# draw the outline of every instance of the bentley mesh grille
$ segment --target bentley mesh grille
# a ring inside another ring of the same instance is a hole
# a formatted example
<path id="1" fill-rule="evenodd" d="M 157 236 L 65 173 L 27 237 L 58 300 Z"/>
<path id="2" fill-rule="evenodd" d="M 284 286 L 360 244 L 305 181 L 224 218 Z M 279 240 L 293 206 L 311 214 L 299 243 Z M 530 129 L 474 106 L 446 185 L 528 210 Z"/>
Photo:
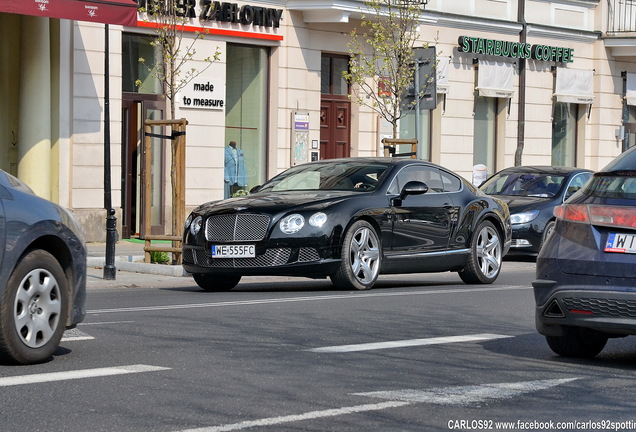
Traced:
<path id="1" fill-rule="evenodd" d="M 265 238 L 270 221 L 270 217 L 266 215 L 250 214 L 230 214 L 226 215 L 218 215 L 209 217 L 206 222 L 206 239 L 211 242 L 230 242 L 235 241 L 239 242 L 250 241 L 259 241 Z"/>
<path id="2" fill-rule="evenodd" d="M 299 252 L 298 261 L 301 262 L 308 262 L 317 261 L 321 258 L 320 257 L 317 250 L 313 248 L 300 248 Z"/>
<path id="3" fill-rule="evenodd" d="M 216 268 L 256 268 L 277 266 L 281 266 L 287 264 L 291 255 L 291 248 L 273 248 L 267 250 L 264 254 L 251 258 L 213 258 L 202 250 L 195 250 L 192 252 L 184 253 L 184 261 L 191 262 L 200 266 Z"/>
<path id="4" fill-rule="evenodd" d="M 577 310 L 590 311 L 595 315 L 601 317 L 636 318 L 636 301 L 616 299 L 590 298 L 563 298 L 562 301 L 565 306 L 570 310 Z"/>

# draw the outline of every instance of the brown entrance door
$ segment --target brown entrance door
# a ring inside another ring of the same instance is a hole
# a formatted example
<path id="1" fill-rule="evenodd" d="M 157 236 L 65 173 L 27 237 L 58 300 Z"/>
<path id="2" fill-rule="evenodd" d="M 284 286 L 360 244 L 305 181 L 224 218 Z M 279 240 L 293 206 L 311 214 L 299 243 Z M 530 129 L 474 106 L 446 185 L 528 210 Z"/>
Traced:
<path id="1" fill-rule="evenodd" d="M 348 98 L 349 86 L 341 74 L 348 69 L 348 57 L 340 55 L 323 54 L 321 65 L 321 87 L 320 138 L 320 159 L 330 159 L 350 156 L 350 143 L 351 103 Z"/>
<path id="2" fill-rule="evenodd" d="M 330 159 L 350 156 L 350 102 L 341 100 L 330 100 L 323 97 L 321 103 L 320 123 L 321 131 L 321 159 Z"/>
<path id="3" fill-rule="evenodd" d="M 144 120 L 149 119 L 158 120 L 164 118 L 165 102 L 155 95 L 147 95 L 135 93 L 123 93 L 122 107 L 123 111 L 122 144 L 122 182 L 121 186 L 122 200 L 122 238 L 135 237 L 144 232 L 142 227 L 143 217 L 143 188 L 140 183 L 143 160 Z M 156 150 L 149 156 L 153 158 L 152 188 L 151 229 L 152 234 L 165 234 L 165 216 L 163 211 L 165 195 L 163 186 L 166 173 L 163 161 L 163 146 L 154 142 L 152 147 Z M 163 133 L 159 129 L 158 134 Z"/>

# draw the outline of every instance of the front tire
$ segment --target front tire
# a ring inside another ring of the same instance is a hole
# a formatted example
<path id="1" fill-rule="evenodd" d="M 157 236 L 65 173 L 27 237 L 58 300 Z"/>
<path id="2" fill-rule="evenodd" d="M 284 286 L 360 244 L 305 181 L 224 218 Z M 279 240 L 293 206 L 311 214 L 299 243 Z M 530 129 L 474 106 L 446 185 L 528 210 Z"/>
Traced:
<path id="1" fill-rule="evenodd" d="M 41 250 L 35 250 L 30 252 L 20 260 L 10 276 L 0 304 L 0 353 L 12 361 L 21 364 L 31 364 L 45 361 L 54 353 L 58 346 L 63 334 L 68 313 L 68 283 L 64 272 L 57 260 L 48 252 Z"/>
<path id="2" fill-rule="evenodd" d="M 192 276 L 199 287 L 208 292 L 217 292 L 228 291 L 237 286 L 241 279 L 241 275 L 208 274 L 204 273 L 202 274 L 193 274 Z"/>
<path id="3" fill-rule="evenodd" d="M 489 284 L 494 282 L 500 273 L 502 261 L 502 246 L 500 236 L 498 231 L 492 223 L 488 221 L 484 221 L 479 224 L 472 241 L 468 262 L 464 268 L 459 273 L 460 278 L 466 283 L 471 284 Z"/>
<path id="4" fill-rule="evenodd" d="M 332 282 L 337 288 L 344 289 L 368 290 L 374 285 L 378 277 L 381 264 L 381 249 L 380 240 L 376 231 L 368 222 L 360 220 L 354 223 L 345 234 L 342 247 L 340 268 L 331 278 Z"/>
<path id="5" fill-rule="evenodd" d="M 592 358 L 601 352 L 607 343 L 608 337 L 597 331 L 576 327 L 565 327 L 563 336 L 545 336 L 548 344 L 552 351 L 561 356 L 567 357 L 584 358 Z"/>

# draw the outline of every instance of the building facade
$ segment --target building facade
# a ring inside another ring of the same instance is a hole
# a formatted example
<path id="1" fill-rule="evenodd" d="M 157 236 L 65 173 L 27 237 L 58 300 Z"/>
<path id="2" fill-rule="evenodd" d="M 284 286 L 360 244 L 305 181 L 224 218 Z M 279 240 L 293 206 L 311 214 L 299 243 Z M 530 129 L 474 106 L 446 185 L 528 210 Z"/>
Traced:
<path id="1" fill-rule="evenodd" d="M 568 165 L 598 169 L 636 142 L 636 18 L 636 6 L 622 0 L 429 0 L 418 27 L 418 46 L 435 46 L 436 84 L 434 104 L 401 120 L 399 138 L 418 138 L 418 156 L 452 169 L 470 180 L 476 165 L 484 165 L 489 174 L 515 164 Z M 294 0 L 202 1 L 183 0 L 183 14 L 192 14 L 183 40 L 194 41 L 195 54 L 188 66 L 200 72 L 174 99 L 175 118 L 187 118 L 185 207 L 245 192 L 293 164 L 324 158 L 384 155 L 381 139 L 390 135 L 390 128 L 371 110 L 350 101 L 349 94 L 358 91 L 341 78 L 348 66 L 348 34 L 361 23 L 363 1 Z M 140 11 L 131 25 L 108 25 L 76 18 L 72 20 L 32 16 L 2 11 L 0 19 L 0 167 L 24 180 L 39 194 L 70 208 L 79 218 L 89 241 L 104 240 L 104 109 L 109 108 L 112 196 L 121 238 L 142 233 L 142 194 L 152 194 L 151 222 L 155 233 L 163 233 L 172 221 L 170 143 L 160 136 L 170 130 L 156 128 L 153 144 L 149 192 L 144 192 L 142 154 L 145 120 L 170 118 L 171 105 L 160 82 L 150 73 L 158 59 L 151 42 L 156 31 L 148 17 Z M 105 76 L 109 84 L 108 107 L 105 103 Z M 205 61 L 219 51 L 218 61 Z M 110 49 L 105 57 L 106 35 Z"/>

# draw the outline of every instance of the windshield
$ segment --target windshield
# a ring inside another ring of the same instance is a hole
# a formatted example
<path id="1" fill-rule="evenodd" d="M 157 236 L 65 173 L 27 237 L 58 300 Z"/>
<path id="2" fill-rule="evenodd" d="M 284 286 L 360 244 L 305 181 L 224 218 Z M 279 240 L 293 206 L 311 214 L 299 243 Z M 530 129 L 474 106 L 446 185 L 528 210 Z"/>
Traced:
<path id="1" fill-rule="evenodd" d="M 388 170 L 389 166 L 385 164 L 372 164 L 354 161 L 330 162 L 306 164 L 290 168 L 264 184 L 258 191 L 308 191 L 337 190 L 361 192 L 374 190 L 379 183 L 384 173 Z"/>
<path id="2" fill-rule="evenodd" d="M 520 173 L 511 172 L 507 173 L 499 173 L 488 180 L 479 188 L 485 193 L 491 195 L 525 196 L 538 197 L 553 197 L 558 194 L 565 179 L 565 175 L 537 173 Z"/>

